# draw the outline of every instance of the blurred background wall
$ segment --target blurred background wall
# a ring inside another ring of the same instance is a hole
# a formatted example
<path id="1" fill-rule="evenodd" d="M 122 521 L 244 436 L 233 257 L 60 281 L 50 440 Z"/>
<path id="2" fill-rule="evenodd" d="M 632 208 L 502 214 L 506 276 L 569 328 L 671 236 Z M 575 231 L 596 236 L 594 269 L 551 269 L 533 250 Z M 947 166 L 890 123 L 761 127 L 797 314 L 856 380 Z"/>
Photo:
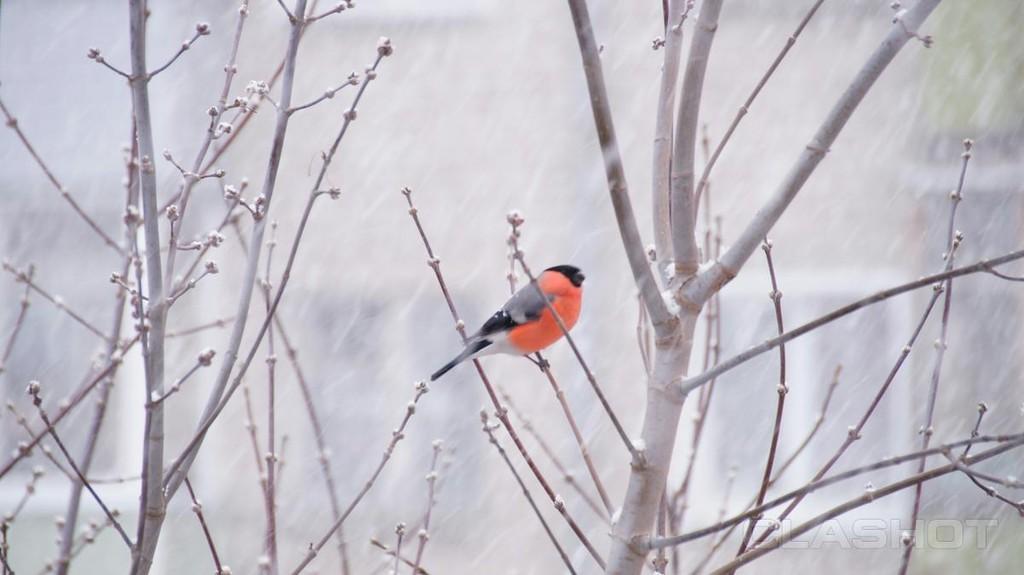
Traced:
<path id="1" fill-rule="evenodd" d="M 644 394 L 643 370 L 635 341 L 637 301 L 612 215 L 569 13 L 564 3 L 368 0 L 311 28 L 303 40 L 294 99 L 305 102 L 371 62 L 378 36 L 391 37 L 396 56 L 385 60 L 327 177 L 342 199 L 318 204 L 281 309 L 323 418 L 343 504 L 363 485 L 413 394 L 413 387 L 460 348 L 399 189 L 410 186 L 463 318 L 472 329 L 508 296 L 505 213 L 518 208 L 526 218 L 523 247 L 534 269 L 571 262 L 587 272 L 585 311 L 574 334 L 629 430 L 639 430 Z M 963 137 L 977 142 L 957 225 L 967 236 L 959 257 L 964 263 L 1020 247 L 1024 225 L 1021 152 L 1024 123 L 1024 9 L 1014 0 L 945 3 L 925 26 L 936 46 L 908 45 L 874 88 L 772 235 L 788 326 L 793 326 L 866 293 L 941 269 L 949 191 L 955 186 Z M 384 555 L 368 543 L 372 536 L 391 544 L 395 522 L 417 523 L 423 510 L 431 440 L 446 440 L 433 536 L 424 563 L 433 572 L 558 573 L 560 562 L 480 428 L 478 410 L 488 403 L 471 369 L 461 368 L 431 387 L 385 474 L 345 526 L 354 573 L 383 572 Z M 127 67 L 127 9 L 123 1 L 7 1 L 0 5 L 0 93 L 38 150 L 87 211 L 118 239 L 124 199 L 124 147 L 130 140 L 130 102 L 126 82 L 84 57 L 94 45 L 114 64 Z M 772 190 L 890 24 L 888 1 L 826 2 L 746 118 L 712 175 L 711 202 L 729 243 Z M 831 373 L 840 362 L 844 373 L 825 426 L 779 487 L 801 486 L 840 442 L 897 357 L 924 305 L 924 293 L 891 300 L 787 346 L 792 390 L 781 450 L 792 451 L 813 424 Z M 35 263 L 36 279 L 97 325 L 108 326 L 117 259 L 68 208 L 9 130 L 0 137 L 0 255 L 19 267 Z M 977 276 L 957 280 L 936 440 L 967 435 L 979 400 L 989 401 L 988 432 L 1019 430 L 1022 298 L 1013 285 Z M 156 147 L 190 159 L 200 142 L 223 75 L 238 2 L 151 1 L 149 61 L 163 62 L 202 20 L 213 29 L 151 86 Z M 661 32 L 660 2 L 591 2 L 632 195 L 642 230 L 649 229 L 650 157 L 661 55 L 650 44 Z M 723 502 L 724 479 L 732 467 L 739 472 L 728 507 L 734 510 L 755 492 L 769 438 L 775 400 L 776 356 L 768 354 L 721 379 L 699 460 L 688 527 L 712 522 Z M 253 572 L 262 551 L 263 509 L 242 399 L 237 395 L 207 442 L 191 475 L 225 560 L 237 572 Z M 713 145 L 811 2 L 731 1 L 725 4 L 711 57 L 701 120 Z M 312 433 L 292 372 L 279 362 L 278 429 L 288 437 L 279 495 L 282 568 L 287 569 L 331 522 Z M 54 407 L 86 374 L 98 345 L 95 336 L 34 295 L 23 335 L 0 377 L 4 396 L 35 422 L 23 386 L 38 378 Z M 915 557 L 916 573 L 956 564 L 961 572 L 1005 572 L 1020 559 L 1021 520 L 957 476 L 927 488 L 923 516 L 996 518 L 990 550 L 924 551 Z M 345 93 L 293 118 L 271 216 L 279 225 L 275 272 L 279 273 L 322 151 L 334 137 L 351 94 Z M 915 448 L 939 324 L 933 320 L 861 442 L 843 459 L 850 466 Z M 31 574 L 56 555 L 54 517 L 64 513 L 67 483 L 38 453 L 0 483 L 0 512 L 14 507 L 35 464 L 48 471 L 11 533 L 13 567 Z M 134 355 L 117 379 L 93 476 L 132 478 L 141 465 L 142 364 Z M 529 362 L 495 357 L 484 364 L 588 488 L 578 454 L 548 384 Z M 629 460 L 563 343 L 549 353 L 615 501 L 624 491 Z M 758 254 L 722 296 L 725 356 L 771 336 L 775 330 L 764 263 Z M 181 301 L 172 315 L 172 332 L 232 315 L 243 261 L 233 230 L 213 255 L 223 272 Z M 251 80 L 267 80 L 283 55 L 288 24 L 273 1 L 253 0 L 241 47 L 235 95 Z M 173 501 L 157 560 L 161 574 L 213 571 L 185 496 Z M 831 549 L 781 552 L 748 570 L 764 574 L 796 565 L 845 573 L 890 568 L 899 551 Z M 219 163 L 230 182 L 263 180 L 274 113 L 265 104 Z M 216 370 L 206 369 L 172 400 L 167 435 L 174 455 L 194 428 Z M 185 236 L 205 234 L 222 219 L 225 204 L 217 183 L 197 185 Z M 109 531 L 82 552 L 75 573 L 120 572 L 128 561 L 121 543 Z M 184 371 L 205 346 L 223 351 L 227 329 L 170 341 L 168 378 Z M 532 441 L 534 454 L 600 549 L 606 548 L 607 528 L 565 484 Z M 100 491 L 134 523 L 137 482 L 103 484 Z M 806 517 L 863 490 L 862 480 L 810 498 L 796 517 Z M 23 288 L 7 276 L 0 284 L 0 328 L 12 326 Z M 261 436 L 265 433 L 266 374 L 260 363 L 247 378 Z M 863 508 L 858 516 L 904 519 L 909 515 L 909 498 L 896 496 Z M 546 514 L 584 573 L 594 567 L 553 511 Z M 92 409 L 79 409 L 61 428 L 77 453 Z M 0 446 L 9 454 L 25 436 L 7 411 L 0 419 Z M 167 162 L 157 161 L 160 195 L 169 198 L 179 177 Z M 684 469 L 692 425 L 684 418 L 672 480 Z M 337 552 L 324 550 L 311 572 L 337 573 Z M 909 466 L 869 476 L 876 486 L 908 473 Z M 708 542 L 682 547 L 684 561 L 704 553 Z M 103 520 L 99 510 L 85 498 L 83 520 Z M 1009 460 L 993 472 L 1020 473 Z"/>

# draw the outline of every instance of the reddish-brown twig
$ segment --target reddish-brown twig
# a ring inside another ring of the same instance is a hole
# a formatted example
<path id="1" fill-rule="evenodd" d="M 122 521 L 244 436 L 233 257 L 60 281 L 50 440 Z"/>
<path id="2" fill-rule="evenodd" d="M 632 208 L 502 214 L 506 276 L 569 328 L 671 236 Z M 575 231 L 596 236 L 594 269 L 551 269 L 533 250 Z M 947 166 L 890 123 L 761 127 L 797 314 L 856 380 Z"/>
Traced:
<path id="1" fill-rule="evenodd" d="M 579 485 L 574 476 L 566 467 L 553 449 L 538 431 L 529 418 L 518 408 L 510 395 L 499 385 L 498 392 L 505 405 L 512 413 L 514 417 L 522 423 L 522 429 L 532 436 L 537 444 L 549 459 L 561 475 L 563 479 L 599 517 L 609 521 L 604 510 L 596 500 Z"/>
<path id="2" fill-rule="evenodd" d="M 486 410 L 481 410 L 480 415 L 483 431 L 487 434 L 489 442 L 495 447 L 504 462 L 514 477 L 521 490 L 542 526 L 549 539 L 555 547 L 564 564 L 571 574 L 577 574 L 570 559 L 558 541 L 537 505 L 524 481 L 512 463 L 507 453 L 495 437 L 494 432 L 500 424 L 491 424 Z"/>
<path id="3" fill-rule="evenodd" d="M 951 305 L 953 278 L 947 278 L 944 282 L 940 334 L 935 347 L 935 355 L 926 407 L 925 421 L 920 430 L 922 436 L 921 449 L 927 449 L 933 434 L 933 422 L 944 356 L 947 345 L 947 334 Z M 955 229 L 955 221 L 957 209 L 962 200 L 965 178 L 973 144 L 972 140 L 964 139 L 963 144 L 962 162 L 957 187 L 950 195 L 951 204 L 945 246 L 945 271 L 952 270 L 956 252 L 963 238 L 962 234 Z M 904 539 L 904 545 L 898 575 L 907 575 L 915 544 L 915 535 Z M 918 483 L 915 488 L 910 525 L 915 526 L 919 515 L 923 484 Z M 923 459 L 917 464 L 917 473 L 924 472 L 925 460 Z"/>
<path id="4" fill-rule="evenodd" d="M 192 502 L 192 510 L 195 514 L 200 524 L 214 563 L 217 570 L 215 575 L 227 575 L 231 571 L 227 571 L 221 562 L 210 531 L 204 516 L 202 505 L 196 496 L 193 488 L 187 476 L 185 482 L 186 487 Z"/>
<path id="5" fill-rule="evenodd" d="M 110 509 L 94 489 L 78 467 L 57 433 L 53 423 L 42 406 L 42 399 L 40 395 L 41 388 L 38 382 L 33 381 L 28 384 L 28 392 L 32 399 L 32 403 L 36 408 L 40 418 L 46 427 L 46 431 L 54 441 L 66 459 L 69 466 L 103 511 L 121 536 L 124 542 L 130 550 L 134 551 L 134 545 L 124 529 L 116 519 L 116 512 Z"/>
<path id="6" fill-rule="evenodd" d="M 777 387 L 777 403 L 775 417 L 768 455 L 760 487 L 755 498 L 755 507 L 763 502 L 771 480 L 773 467 L 777 451 L 785 405 L 785 399 L 788 393 L 788 383 L 786 377 L 786 362 L 785 347 L 783 343 L 779 347 L 779 381 Z M 771 255 L 772 245 L 770 239 L 766 238 L 762 245 L 766 258 L 772 289 L 769 296 L 773 303 L 777 327 L 779 335 L 784 333 L 783 313 L 781 303 L 782 293 L 779 289 L 773 260 Z M 738 550 L 737 556 L 742 554 L 746 549 L 754 530 L 755 524 L 753 519 L 749 524 Z"/>

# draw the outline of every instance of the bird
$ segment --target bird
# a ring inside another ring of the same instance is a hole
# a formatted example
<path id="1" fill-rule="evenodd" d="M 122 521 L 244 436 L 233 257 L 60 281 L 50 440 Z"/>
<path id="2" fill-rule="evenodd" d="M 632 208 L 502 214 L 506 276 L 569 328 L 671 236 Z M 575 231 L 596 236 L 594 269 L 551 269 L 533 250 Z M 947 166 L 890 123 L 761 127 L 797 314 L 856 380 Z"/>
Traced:
<path id="1" fill-rule="evenodd" d="M 579 317 L 582 300 L 582 286 L 586 275 L 578 268 L 571 265 L 557 265 L 544 270 L 537 279 L 537 286 L 530 284 L 521 288 L 466 341 L 464 349 L 453 359 L 431 375 L 430 380 L 435 381 L 465 360 L 493 354 L 528 355 L 544 349 L 557 341 L 563 336 L 563 332 L 537 289 L 539 287 L 568 330 L 573 328 Z"/>

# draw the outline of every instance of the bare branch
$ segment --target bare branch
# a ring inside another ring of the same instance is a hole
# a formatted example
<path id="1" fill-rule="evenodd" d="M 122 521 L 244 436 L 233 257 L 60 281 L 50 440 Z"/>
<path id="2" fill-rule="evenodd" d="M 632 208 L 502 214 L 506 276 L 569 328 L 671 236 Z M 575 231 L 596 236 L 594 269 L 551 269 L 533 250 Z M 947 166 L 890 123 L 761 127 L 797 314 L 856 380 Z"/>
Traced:
<path id="1" fill-rule="evenodd" d="M 231 572 L 224 569 L 226 568 L 222 565 L 209 529 L 202 510 L 202 505 L 196 496 L 190 481 L 186 477 L 185 483 L 192 502 L 192 510 L 195 514 L 201 526 L 206 541 L 211 553 L 216 569 L 215 575 L 227 575 Z"/>
<path id="2" fill-rule="evenodd" d="M 699 258 L 696 236 L 696 205 L 693 198 L 698 120 L 706 70 L 723 0 L 703 0 L 690 48 L 683 83 L 672 152 L 670 189 L 672 240 L 674 256 L 674 275 L 679 281 L 689 277 L 697 271 Z"/>
<path id="3" fill-rule="evenodd" d="M 332 8 L 318 15 L 312 16 L 308 16 L 306 19 L 306 25 L 310 24 L 334 14 L 339 13 L 347 9 L 350 9 L 354 7 L 352 0 L 344 0 L 343 2 L 339 2 Z"/>
<path id="4" fill-rule="evenodd" d="M 786 357 L 784 344 L 779 344 L 779 382 L 777 386 L 777 404 L 773 428 L 768 455 L 760 487 L 755 498 L 755 506 L 762 504 L 771 481 L 773 467 L 777 451 L 786 397 L 788 393 L 788 384 L 786 376 Z M 769 296 L 773 303 L 778 333 L 782 335 L 784 331 L 783 315 L 781 303 L 782 294 L 779 289 L 774 264 L 771 253 L 772 245 L 770 239 L 766 238 L 762 244 L 762 249 L 765 253 L 772 289 Z M 739 549 L 736 555 L 741 555 L 746 549 L 755 528 L 755 522 L 751 520 L 745 533 Z"/>
<path id="5" fill-rule="evenodd" d="M 388 556 L 397 556 L 396 552 L 378 539 L 374 537 L 371 537 L 370 542 L 371 545 L 380 549 Z M 421 566 L 413 570 L 413 575 L 429 575 L 429 572 Z M 414 564 L 413 561 L 407 558 L 399 556 L 402 563 L 413 568 Z"/>
<path id="6" fill-rule="evenodd" d="M 430 536 L 430 527 L 432 512 L 435 502 L 435 489 L 438 475 L 437 470 L 437 463 L 442 450 L 442 443 L 439 439 L 434 441 L 432 445 L 433 451 L 430 470 L 426 477 L 426 481 L 428 485 L 427 502 L 423 520 L 423 526 L 417 534 L 418 542 L 413 569 L 413 574 L 419 571 L 425 548 Z M 397 548 L 394 555 L 399 556 Z"/>
<path id="7" fill-rule="evenodd" d="M 59 181 L 51 170 L 38 154 L 19 125 L 17 120 L 6 107 L 2 99 L 0 99 L 0 110 L 5 118 L 6 126 L 14 131 L 22 144 L 53 186 L 72 209 L 103 241 L 109 247 L 123 257 L 125 250 L 120 246 L 89 216 L 72 196 L 69 190 Z"/>
<path id="8" fill-rule="evenodd" d="M 60 296 L 51 294 L 43 288 L 33 279 L 34 271 L 34 266 L 30 265 L 27 271 L 19 270 L 5 260 L 0 266 L 15 277 L 16 281 L 22 283 L 51 303 L 58 309 L 62 311 L 82 326 L 105 341 L 111 341 L 111 337 L 107 335 L 67 305 L 67 303 Z"/>
<path id="9" fill-rule="evenodd" d="M 205 349 L 198 357 L 196 362 L 182 377 L 178 378 L 170 388 L 162 395 L 156 397 L 150 398 L 146 405 L 146 409 L 153 409 L 156 405 L 161 403 L 180 390 L 183 384 L 202 367 L 210 366 L 215 353 L 213 349 Z"/>
<path id="10" fill-rule="evenodd" d="M 153 130 L 150 111 L 149 80 L 146 58 L 146 33 L 147 11 L 145 0 L 129 0 L 130 55 L 132 78 L 129 82 L 137 131 L 140 193 L 143 209 L 147 290 L 149 300 L 146 312 L 150 327 L 145 331 L 144 350 L 146 389 L 148 399 L 164 394 L 164 353 L 167 306 L 165 299 L 167 292 L 163 282 Z M 132 575 L 147 575 L 151 566 L 165 512 L 165 495 L 162 489 L 164 462 L 164 412 L 162 403 L 145 411 L 145 433 L 142 472 L 142 483 L 136 536 L 138 547 L 132 557 Z"/>
<path id="11" fill-rule="evenodd" d="M 606 510 L 599 505 L 579 484 L 572 473 L 567 469 L 550 445 L 540 434 L 529 418 L 518 408 L 510 395 L 499 385 L 498 391 L 505 406 L 512 412 L 513 416 L 521 422 L 523 430 L 533 437 L 536 443 L 550 460 L 561 475 L 566 484 L 579 494 L 584 503 L 593 510 L 595 514 L 609 522 L 611 518 L 606 515 Z"/>
<path id="12" fill-rule="evenodd" d="M 558 541 L 537 505 L 524 481 L 512 463 L 507 453 L 497 440 L 494 433 L 500 424 L 490 424 L 486 410 L 481 410 L 480 414 L 483 431 L 487 434 L 489 441 L 496 449 L 515 479 L 531 508 L 541 524 L 545 532 L 557 551 L 568 571 L 574 575 L 577 573 L 570 559 Z"/>
<path id="13" fill-rule="evenodd" d="M 808 494 L 832 485 L 869 472 L 901 465 L 907 462 L 944 453 L 961 446 L 986 443 L 995 443 L 999 445 L 981 453 L 961 459 L 961 463 L 969 466 L 991 458 L 1017 447 L 1024 446 L 1024 433 L 977 436 L 944 444 L 924 450 L 915 451 L 900 456 L 890 457 L 825 478 L 813 480 L 799 488 L 774 498 L 761 505 L 713 525 L 680 535 L 647 542 L 646 546 L 651 549 L 676 545 L 702 538 L 740 523 L 789 501 L 804 497 Z M 885 488 L 879 488 L 870 493 L 880 498 Z M 942 469 L 947 469 L 940 475 L 957 470 L 954 465 L 949 465 Z M 757 551 L 760 547 L 754 547 L 741 557 Z M 911 477 L 905 486 L 914 485 Z M 787 529 L 786 536 L 790 534 Z"/>
<path id="14" fill-rule="evenodd" d="M 227 317 L 225 318 L 219 318 L 212 321 L 176 331 L 167 333 L 166 338 L 182 337 L 195 334 L 196 333 L 210 329 L 219 328 L 223 328 L 231 324 L 234 318 L 232 317 Z"/>
<path id="15" fill-rule="evenodd" d="M 926 408 L 925 421 L 919 432 L 922 436 L 920 448 L 925 449 L 929 446 L 933 431 L 933 422 L 947 340 L 948 328 L 951 306 L 953 279 L 949 278 L 944 281 L 944 296 L 939 337 L 936 343 L 934 360 Z M 963 141 L 962 162 L 957 187 L 950 196 L 951 204 L 947 232 L 944 257 L 946 261 L 944 268 L 947 272 L 953 267 L 956 252 L 964 236 L 955 230 L 956 213 L 963 196 L 963 189 L 968 165 L 971 155 L 972 141 L 968 139 Z M 916 535 L 912 535 L 904 544 L 898 575 L 906 575 L 911 561 Z M 910 526 L 915 526 L 919 513 L 923 487 L 922 483 L 915 485 L 915 491 L 911 514 Z M 925 460 L 918 461 L 917 473 L 924 472 Z"/>
<path id="16" fill-rule="evenodd" d="M 636 221 L 629 196 L 622 159 L 619 151 L 598 49 L 585 0 L 568 0 L 580 49 L 596 128 L 611 198 L 619 230 L 634 279 L 642 296 L 657 333 L 662 336 L 675 320 L 662 297 L 655 277 L 648 264 L 643 242 Z"/>
<path id="17" fill-rule="evenodd" d="M 107 62 L 99 49 L 95 48 L 89 48 L 86 54 L 88 58 L 105 67 L 116 74 L 124 78 L 130 82 L 132 80 L 132 76 Z"/>
<path id="18" fill-rule="evenodd" d="M 780 336 L 770 339 L 743 352 L 698 375 L 685 379 L 680 383 L 679 390 L 683 395 L 707 383 L 712 379 L 763 353 L 860 309 L 903 293 L 931 285 L 939 281 L 980 272 L 986 272 L 1000 265 L 1024 258 L 1024 250 L 1018 250 L 994 258 L 981 260 L 974 264 L 953 269 L 947 272 L 938 273 L 881 291 L 841 307 L 789 331 Z"/>
<path id="19" fill-rule="evenodd" d="M 655 125 L 652 177 L 652 207 L 656 259 L 661 280 L 667 285 L 668 275 L 668 262 L 672 260 L 670 190 L 670 183 L 673 142 L 673 126 L 676 90 L 682 49 L 682 25 L 693 6 L 693 0 L 665 0 L 666 29 L 663 48 L 664 52 Z M 679 20 L 677 25 L 675 21 L 677 13 Z"/>
<path id="20" fill-rule="evenodd" d="M 914 7 L 900 14 L 896 23 L 836 103 L 808 145 L 769 200 L 757 213 L 738 239 L 712 267 L 698 274 L 697 278 L 683 287 L 682 300 L 688 302 L 703 302 L 737 274 L 759 243 L 770 231 L 821 161 L 870 88 L 941 0 L 919 0 Z"/>
<path id="21" fill-rule="evenodd" d="M 107 363 L 100 369 L 75 392 L 70 401 L 62 402 L 57 413 L 51 420 L 54 427 L 81 403 L 83 399 L 101 383 L 105 381 L 110 375 L 122 362 L 124 354 L 140 340 L 137 334 L 135 337 L 120 346 L 117 352 L 111 355 Z M 17 463 L 24 459 L 46 434 L 45 431 L 33 436 L 29 441 L 19 444 L 19 448 L 12 458 L 0 468 L 0 480 L 12 470 Z"/>
<path id="22" fill-rule="evenodd" d="M 401 423 L 392 433 L 391 439 L 384 451 L 381 460 L 370 477 L 338 519 L 334 522 L 324 535 L 315 544 L 311 544 L 301 561 L 290 575 L 297 575 L 303 571 L 329 541 L 372 487 L 390 459 L 398 442 L 404 438 L 405 429 L 416 410 L 416 406 L 421 397 L 428 392 L 429 388 L 425 382 L 417 382 L 415 386 L 416 391 L 413 399 L 407 406 L 405 414 Z"/>
<path id="23" fill-rule="evenodd" d="M 42 406 L 42 400 L 40 396 L 40 384 L 34 381 L 28 384 L 28 392 L 31 396 L 33 404 L 36 408 L 41 419 L 46 427 L 46 431 L 55 442 L 67 461 L 69 466 L 81 482 L 90 493 L 116 529 L 129 549 L 133 550 L 134 546 L 127 534 L 116 518 L 116 512 L 112 512 L 98 495 L 81 471 L 59 437 L 53 423 Z"/>
<path id="24" fill-rule="evenodd" d="M 25 290 L 22 297 L 19 301 L 19 310 L 13 326 L 4 346 L 2 355 L 0 355 L 0 373 L 4 372 L 6 363 L 10 357 L 24 322 L 30 304 L 29 297 L 31 290 L 31 286 L 26 281 Z M 30 264 L 25 272 L 28 280 L 31 281 L 35 271 L 34 265 Z"/>
<path id="25" fill-rule="evenodd" d="M 762 545 L 754 548 L 713 572 L 712 575 L 724 575 L 772 551 L 830 519 L 846 513 L 851 510 L 871 503 L 879 499 L 920 483 L 957 471 L 957 464 L 950 463 L 909 477 L 905 479 L 871 491 L 824 512 L 805 522 L 787 530 L 786 532 Z M 1020 446 L 1024 440 L 1018 439 L 969 457 L 971 464 L 999 455 Z"/>
<path id="26" fill-rule="evenodd" d="M 292 107 L 288 110 L 289 115 L 294 113 L 314 106 L 325 100 L 334 98 L 337 93 L 347 86 L 354 86 L 359 84 L 359 76 L 355 73 L 351 73 L 344 82 L 337 86 L 326 90 L 321 96 L 305 104 Z"/>
<path id="27" fill-rule="evenodd" d="M 251 346 L 227 390 L 227 380 L 231 375 L 245 325 L 245 317 L 259 265 L 258 259 L 265 227 L 265 219 L 257 219 L 250 242 L 246 274 L 251 280 L 246 282 L 235 325 L 226 357 L 196 433 L 181 454 L 170 467 L 166 489 L 172 495 L 180 484 L 182 474 L 188 471 L 209 428 L 222 411 L 239 385 L 252 362 L 276 312 L 288 284 L 302 238 L 305 231 L 322 182 L 343 138 L 352 122 L 356 119 L 355 109 L 369 84 L 368 80 L 362 84 L 351 105 L 345 113 L 342 126 L 329 151 L 324 153 L 322 166 L 310 193 L 292 244 L 282 276 L 269 311 L 261 325 Z M 272 152 L 265 189 L 269 192 L 262 195 L 269 209 L 270 196 L 276 181 L 276 172 L 279 165 L 284 133 L 288 120 L 287 113 L 279 112 L 276 144 Z M 294 59 L 299 38 L 296 25 L 293 29 L 292 39 L 289 50 L 292 66 L 286 74 L 285 83 L 289 102 L 294 78 Z M 376 59 L 371 69 L 375 71 L 382 59 L 393 53 L 390 39 L 382 38 L 378 42 Z M 297 0 L 296 12 L 302 12 L 298 5 L 305 6 L 304 0 Z"/>
<path id="28" fill-rule="evenodd" d="M 700 205 L 702 194 L 707 186 L 711 171 L 715 165 L 723 149 L 730 139 L 741 121 L 749 111 L 754 101 L 781 63 L 825 0 L 816 0 L 795 29 L 787 39 L 783 47 L 737 112 L 722 138 L 706 163 L 696 188 L 694 203 L 695 209 Z"/>
<path id="29" fill-rule="evenodd" d="M 191 38 L 183 42 L 176 52 L 166 63 L 149 73 L 149 79 L 151 79 L 168 68 L 201 37 L 210 34 L 209 25 L 203 21 L 195 25 L 195 33 Z"/>

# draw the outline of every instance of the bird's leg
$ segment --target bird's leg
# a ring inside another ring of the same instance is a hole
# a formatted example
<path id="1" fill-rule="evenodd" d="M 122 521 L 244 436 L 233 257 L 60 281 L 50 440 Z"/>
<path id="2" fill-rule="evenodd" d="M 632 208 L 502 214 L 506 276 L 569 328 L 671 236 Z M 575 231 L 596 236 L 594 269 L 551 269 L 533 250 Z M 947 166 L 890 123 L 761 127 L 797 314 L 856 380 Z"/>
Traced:
<path id="1" fill-rule="evenodd" d="M 543 371 L 550 368 L 550 363 L 538 352 L 534 354 L 536 359 L 529 356 L 525 356 L 532 362 L 540 369 Z"/>

